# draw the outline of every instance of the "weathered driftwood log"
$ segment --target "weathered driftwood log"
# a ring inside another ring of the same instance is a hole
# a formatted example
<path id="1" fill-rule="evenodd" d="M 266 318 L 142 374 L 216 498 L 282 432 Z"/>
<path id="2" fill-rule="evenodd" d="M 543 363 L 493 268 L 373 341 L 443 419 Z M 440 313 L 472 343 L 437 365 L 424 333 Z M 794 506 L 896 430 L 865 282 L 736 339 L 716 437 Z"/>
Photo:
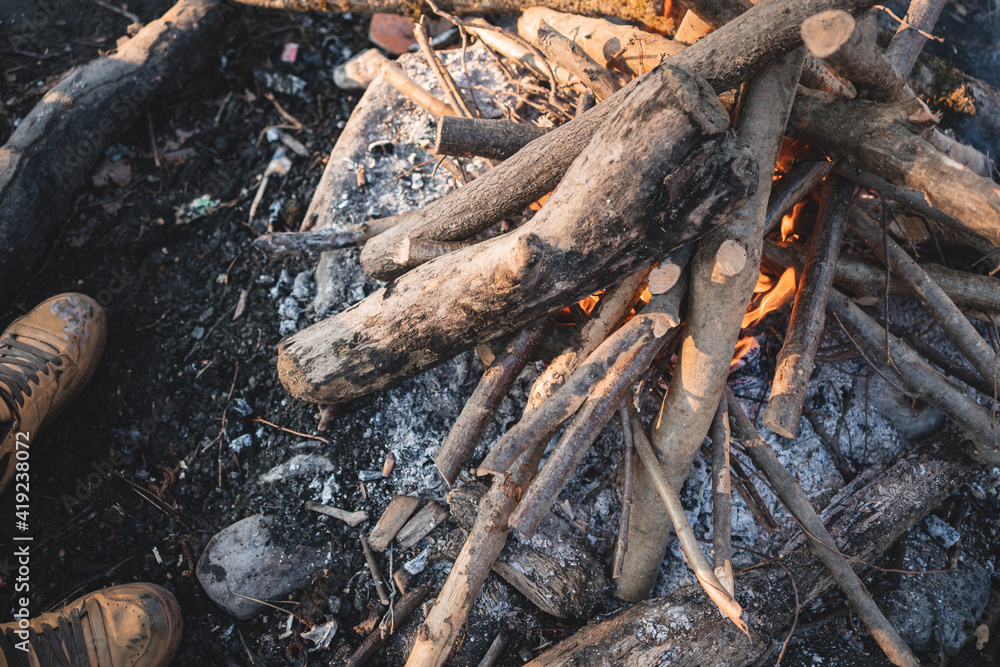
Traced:
<path id="1" fill-rule="evenodd" d="M 279 347 L 278 375 L 292 394 L 302 400 L 325 403 L 347 400 L 397 383 L 477 344 L 516 329 L 636 271 L 709 230 L 716 216 L 743 199 L 757 177 L 756 166 L 745 150 L 726 140 L 728 121 L 711 88 L 685 70 L 665 66 L 656 71 L 581 154 L 543 208 L 529 223 L 506 235 L 443 256 L 402 277 L 347 310 L 286 339 Z"/>
<path id="2" fill-rule="evenodd" d="M 880 105 L 862 101 L 843 101 L 809 89 L 800 89 L 789 123 L 789 130 L 809 143 L 837 153 L 858 165 L 897 183 L 921 190 L 931 204 L 995 244 L 1000 244 L 1000 186 L 951 160 L 918 135 L 935 123 L 922 102 L 916 99 L 900 104 Z"/>
<path id="3" fill-rule="evenodd" d="M 67 208 L 106 148 L 138 118 L 153 98 L 169 90 L 177 90 L 196 66 L 213 51 L 204 45 L 216 43 L 222 27 L 224 6 L 213 0 L 181 0 L 161 18 L 148 24 L 111 56 L 103 56 L 73 70 L 54 86 L 23 120 L 0 151 L 0 309 L 5 309 L 31 274 L 32 265 L 42 256 L 64 218 Z"/>
<path id="4" fill-rule="evenodd" d="M 760 169 L 756 191 L 749 201 L 727 217 L 726 223 L 700 242 L 691 264 L 691 288 L 677 366 L 650 438 L 672 488 L 680 489 L 707 433 L 718 405 L 744 315 L 758 279 L 763 230 L 772 175 L 771 169 Z M 800 49 L 771 64 L 749 82 L 738 129 L 741 143 L 749 147 L 762 165 L 776 162 L 788 113 L 795 95 L 804 49 Z M 671 526 L 653 481 L 643 467 L 635 470 L 633 510 L 630 523 L 629 548 L 624 557 L 621 577 L 616 580 L 618 596 L 631 602 L 647 598 L 663 561 Z M 690 48 L 706 43 L 724 27 Z"/>
<path id="5" fill-rule="evenodd" d="M 536 44 L 549 59 L 563 66 L 583 82 L 594 94 L 598 101 L 608 98 L 621 88 L 622 84 L 611 71 L 591 58 L 579 45 L 542 21 L 538 29 Z"/>
<path id="6" fill-rule="evenodd" d="M 581 116 L 534 141 L 517 154 L 476 180 L 415 213 L 406 223 L 373 238 L 366 244 L 361 256 L 362 266 L 370 276 L 387 280 L 398 276 L 420 263 L 396 261 L 405 239 L 452 241 L 464 240 L 506 217 L 519 212 L 555 187 L 597 129 L 642 84 L 643 78 L 630 83 L 617 93 Z M 868 8 L 875 0 L 778 0 L 757 5 L 733 21 L 670 59 L 673 65 L 687 67 L 701 75 L 719 92 L 728 90 L 801 41 L 800 25 L 805 18 L 822 9 L 837 8 L 856 13 Z"/>
<path id="7" fill-rule="evenodd" d="M 530 541 L 522 539 L 508 539 L 506 545 L 493 565 L 493 571 L 527 597 L 541 610 L 558 618 L 586 619 L 592 615 L 593 611 L 605 603 L 610 587 L 600 562 L 583 543 L 568 523 L 550 513 L 539 527 L 535 537 Z M 448 495 L 449 509 L 463 529 L 470 530 L 476 518 L 480 501 L 486 493 L 482 485 L 474 484 L 457 488 Z"/>
<path id="8" fill-rule="evenodd" d="M 533 140 L 547 133 L 549 129 L 526 123 L 518 123 L 506 120 L 467 119 L 450 116 L 443 116 L 438 119 L 437 131 L 432 152 L 439 155 L 462 156 L 479 156 L 491 159 L 503 160 L 510 157 Z"/>
<path id="9" fill-rule="evenodd" d="M 588 16 L 616 16 L 623 19 L 641 21 L 653 25 L 660 25 L 664 11 L 663 0 L 648 1 L 644 0 L 438 0 L 434 3 L 443 10 L 455 15 L 518 14 L 528 8 L 539 6 L 551 7 L 566 12 Z M 410 0 L 236 0 L 243 4 L 267 8 L 338 13 L 355 13 L 362 14 L 385 13 L 411 15 L 421 10 L 421 3 Z"/>
<path id="10" fill-rule="evenodd" d="M 752 636 L 749 640 L 730 624 L 720 624 L 718 611 L 697 585 L 683 588 L 663 597 L 642 602 L 603 622 L 592 623 L 529 663 L 530 667 L 554 667 L 558 665 L 626 665 L 630 666 L 747 664 L 791 624 L 796 604 L 788 573 L 775 563 L 742 574 L 738 576 L 737 597 L 747 614 Z M 861 474 L 837 496 L 822 514 L 825 525 L 843 553 L 853 556 L 852 565 L 858 572 L 888 549 L 906 530 L 922 519 L 970 477 L 971 470 L 953 457 L 947 459 L 935 453 L 920 453 L 887 466 L 879 465 Z M 834 582 L 824 567 L 816 561 L 809 547 L 798 540 L 788 547 L 781 562 L 795 580 L 801 606 L 828 592 Z M 941 441 L 952 437 L 943 433 Z"/>

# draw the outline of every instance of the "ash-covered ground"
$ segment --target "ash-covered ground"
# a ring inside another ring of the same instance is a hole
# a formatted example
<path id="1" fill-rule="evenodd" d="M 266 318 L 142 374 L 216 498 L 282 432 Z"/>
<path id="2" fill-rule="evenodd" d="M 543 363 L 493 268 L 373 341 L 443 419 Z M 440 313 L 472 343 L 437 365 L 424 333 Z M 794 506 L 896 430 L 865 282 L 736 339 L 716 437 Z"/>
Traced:
<path id="1" fill-rule="evenodd" d="M 275 346 L 281 338 L 353 303 L 379 287 L 357 267 L 357 250 L 341 251 L 323 260 L 264 260 L 250 245 L 264 228 L 297 230 L 321 179 L 330 152 L 360 95 L 335 88 L 331 68 L 368 46 L 365 19 L 240 9 L 232 15 L 224 43 L 204 45 L 215 54 L 180 95 L 161 101 L 113 146 L 78 199 L 44 265 L 24 268 L 31 282 L 0 325 L 60 291 L 81 291 L 98 299 L 109 313 L 110 335 L 103 362 L 85 393 L 37 443 L 32 460 L 32 508 L 35 524 L 31 606 L 40 612 L 90 590 L 127 581 L 155 581 L 178 595 L 186 627 L 176 665 L 286 665 L 338 663 L 361 643 L 369 619 L 380 610 L 359 544 L 395 494 L 443 501 L 447 490 L 431 460 L 483 370 L 472 351 L 395 388 L 343 405 L 319 431 L 318 408 L 292 401 L 275 377 Z M 998 471 L 991 469 L 910 532 L 880 565 L 890 569 L 951 570 L 947 575 L 879 576 L 869 580 L 872 589 L 933 663 L 996 664 L 995 641 L 979 652 L 970 637 L 995 586 Z M 65 70 L 112 48 L 132 20 L 84 1 L 51 6 L 36 0 L 0 10 L 8 36 L 32 26 L 29 44 L 0 49 L 0 136 L 4 139 Z M 272 517 L 272 544 L 290 554 L 312 548 L 325 562 L 301 587 L 249 620 L 236 620 L 209 600 L 193 571 L 214 534 L 256 513 Z M 810 407 L 855 468 L 895 456 L 911 447 L 870 403 L 879 381 L 859 359 L 839 359 L 835 336 L 813 382 Z M 544 615 L 500 578 L 490 577 L 450 664 L 476 664 L 497 632 L 507 629 L 512 642 L 501 665 L 519 665 L 581 624 Z M 595 444 L 555 508 L 604 564 L 610 560 L 619 513 L 615 473 L 621 454 L 621 433 L 609 426 Z M 455 185 L 411 146 L 427 133 L 411 126 L 413 142 L 395 136 L 393 153 L 380 148 L 345 172 L 365 164 L 375 199 L 350 198 L 344 216 L 393 213 L 414 208 Z M 783 665 L 887 665 L 836 594 L 804 612 Z M 994 85 L 1000 85 L 996 64 L 996 10 L 983 1 L 948 5 L 941 28 L 947 42 L 932 49 Z M 798 441 L 771 438 L 778 453 L 819 507 L 844 483 L 827 447 L 804 421 Z M 798 531 L 762 484 L 757 487 L 781 527 L 767 536 L 738 495 L 734 495 L 733 523 L 738 567 L 774 553 Z M 378 555 L 384 573 L 414 559 L 427 563 L 418 581 L 434 589 L 442 582 L 464 536 L 451 519 L 411 550 Z M 783 324 L 772 315 L 732 385 L 751 411 L 765 396 Z M 699 457 L 682 493 L 697 536 L 710 538 L 711 490 L 708 459 Z M 476 456 L 519 418 L 527 390 L 544 363 L 536 361 L 518 378 Z M 288 176 L 272 176 L 255 221 L 247 218 L 259 179 L 280 144 L 292 162 Z M 303 508 L 308 499 L 370 514 L 356 529 Z M 403 664 L 408 636 L 424 614 L 419 610 L 372 663 Z M 673 545 L 656 591 L 694 582 Z M 335 620 L 338 629 L 328 649 L 311 653 L 302 632 Z M 164 13 L 169 1 L 128 2 L 144 23 Z M 297 455 L 309 455 L 316 467 L 287 470 L 273 482 L 261 478 Z M 0 540 L 11 534 L 10 490 L 0 500 Z M 891 318 L 917 331 L 926 325 L 903 303 Z M 299 141 L 307 154 L 298 155 L 268 128 Z M 7 620 L 9 577 L 0 590 L 0 620 Z M 287 42 L 300 45 L 296 63 L 279 59 Z M 397 461 L 390 477 L 378 476 L 390 451 Z M 266 94 L 305 127 L 297 131 Z M 642 399 L 648 415 L 655 409 L 655 393 Z M 178 209 L 193 212 L 178 223 Z M 607 613 L 621 605 L 609 597 Z"/>

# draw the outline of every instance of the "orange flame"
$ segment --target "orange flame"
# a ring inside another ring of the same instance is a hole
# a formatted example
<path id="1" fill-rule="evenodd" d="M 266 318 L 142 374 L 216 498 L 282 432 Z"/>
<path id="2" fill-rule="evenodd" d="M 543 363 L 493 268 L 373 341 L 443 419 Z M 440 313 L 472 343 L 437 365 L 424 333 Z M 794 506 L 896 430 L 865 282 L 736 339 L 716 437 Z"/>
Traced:
<path id="1" fill-rule="evenodd" d="M 741 327 L 745 328 L 759 321 L 770 312 L 786 305 L 794 299 L 796 285 L 794 269 L 788 268 L 781 276 L 774 287 L 764 295 L 757 307 L 748 311 L 742 321 Z"/>

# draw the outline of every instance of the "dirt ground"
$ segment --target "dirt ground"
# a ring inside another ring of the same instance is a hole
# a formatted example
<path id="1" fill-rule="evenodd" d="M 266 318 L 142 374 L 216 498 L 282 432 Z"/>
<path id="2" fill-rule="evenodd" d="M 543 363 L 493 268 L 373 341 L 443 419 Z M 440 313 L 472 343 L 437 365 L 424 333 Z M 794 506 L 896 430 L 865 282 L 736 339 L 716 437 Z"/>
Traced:
<path id="1" fill-rule="evenodd" d="M 100 300 L 111 324 L 103 361 L 88 388 L 36 444 L 32 452 L 33 608 L 41 611 L 93 589 L 128 581 L 153 581 L 175 592 L 185 615 L 185 633 L 176 665 L 304 665 L 307 660 L 299 633 L 313 624 L 336 619 L 340 628 L 330 650 L 308 655 L 309 664 L 329 664 L 359 645 L 362 636 L 352 631 L 372 610 L 370 586 L 352 586 L 353 574 L 365 568 L 355 530 L 335 521 L 320 526 L 301 506 L 301 490 L 292 483 L 264 493 L 253 484 L 262 472 L 287 459 L 288 450 L 320 451 L 335 464 L 341 488 L 357 487 L 357 471 L 382 469 L 384 455 L 376 418 L 389 400 L 381 393 L 344 405 L 324 432 L 317 431 L 316 408 L 291 400 L 275 376 L 275 345 L 280 341 L 278 299 L 299 297 L 305 318 L 309 294 L 295 292 L 294 277 L 314 268 L 313 260 L 265 261 L 250 245 L 258 232 L 247 223 L 248 207 L 274 147 L 261 137 L 266 128 L 289 123 L 267 98 L 268 76 L 293 74 L 307 83 L 303 95 L 275 93 L 278 103 L 307 128 L 293 133 L 313 157 L 295 160 L 288 177 L 272 179 L 267 202 L 284 197 L 286 206 L 274 215 L 276 229 L 297 229 L 333 142 L 358 98 L 333 86 L 331 67 L 368 45 L 366 19 L 239 9 L 230 19 L 224 43 L 204 45 L 214 54 L 180 94 L 159 103 L 107 152 L 118 178 L 82 190 L 44 264 L 29 268 L 30 282 L 0 326 L 58 291 L 81 291 Z M 298 617 L 286 637 L 286 613 L 270 609 L 250 621 L 236 621 L 210 602 L 193 573 L 197 558 L 215 532 L 260 510 L 283 517 L 280 539 L 294 545 L 334 544 L 335 562 L 295 599 Z M 0 142 L 65 70 L 112 49 L 132 19 L 84 0 L 33 0 L 0 3 Z M 513 641 L 503 664 L 521 664 L 533 649 L 561 638 L 574 627 L 529 610 L 528 604 L 510 610 Z M 833 653 L 856 652 L 860 642 L 834 604 L 824 615 Z M 185 224 L 175 224 L 175 210 L 205 193 L 223 203 L 219 213 Z M 468 643 L 450 664 L 466 664 L 481 653 L 497 626 L 472 619 Z M 126 7 L 147 23 L 169 9 L 169 0 L 133 0 Z M 376 492 L 358 504 L 377 517 L 389 497 Z M 392 644 L 373 664 L 397 664 L 401 649 Z M 279 61 L 285 42 L 300 44 L 295 64 Z M 0 588 L 0 620 L 7 620 L 9 587 Z M 256 418 L 328 441 L 310 440 L 258 422 Z M 254 444 L 235 452 L 228 443 L 248 433 Z M 428 429 L 447 431 L 449 420 L 443 415 L 429 421 Z M 10 535 L 12 515 L 2 511 L 0 535 Z M 810 664 L 812 653 L 797 661 L 794 648 L 783 664 Z M 249 416 L 239 414 L 240 399 L 253 409 Z M 883 664 L 875 652 L 861 664 Z M 164 157 L 156 164 L 151 137 Z M 0 498 L 0 509 L 10 504 L 10 491 Z"/>

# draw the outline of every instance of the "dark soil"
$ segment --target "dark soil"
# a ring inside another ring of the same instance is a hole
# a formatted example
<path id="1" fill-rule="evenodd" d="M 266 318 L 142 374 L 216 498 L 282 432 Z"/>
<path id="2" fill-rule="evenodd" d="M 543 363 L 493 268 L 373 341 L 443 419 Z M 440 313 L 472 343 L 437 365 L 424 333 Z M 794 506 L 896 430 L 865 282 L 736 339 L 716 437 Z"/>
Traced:
<path id="1" fill-rule="evenodd" d="M 278 302 L 293 293 L 293 278 L 314 268 L 313 260 L 266 261 L 249 245 L 258 232 L 246 222 L 250 202 L 275 147 L 261 137 L 265 128 L 289 123 L 267 98 L 266 74 L 293 74 L 307 83 L 303 96 L 274 92 L 275 100 L 307 129 L 286 130 L 305 145 L 313 157 L 295 159 L 288 178 L 272 178 L 263 206 L 282 198 L 286 205 L 272 216 L 276 229 L 297 229 L 335 138 L 358 98 L 333 86 L 331 67 L 368 45 L 365 19 L 240 9 L 230 14 L 225 42 L 203 46 L 213 52 L 209 65 L 175 96 L 160 102 L 108 151 L 109 160 L 126 163 L 131 171 L 124 185 L 91 186 L 81 192 L 44 264 L 24 269 L 30 280 L 15 307 L 1 316 L 0 327 L 54 293 L 76 290 L 95 297 L 107 311 L 110 329 L 103 362 L 84 394 L 33 444 L 31 608 L 40 612 L 92 590 L 122 582 L 151 581 L 175 593 L 185 614 L 184 638 L 174 665 L 255 665 L 304 664 L 304 642 L 297 635 L 315 624 L 336 620 L 340 628 L 330 650 L 308 655 L 311 664 L 335 664 L 361 642 L 353 628 L 368 617 L 375 597 L 367 580 L 352 581 L 365 565 L 357 540 L 362 530 L 324 521 L 300 508 L 305 490 L 294 483 L 266 491 L 253 484 L 262 472 L 287 459 L 290 451 L 320 451 L 338 467 L 338 481 L 355 503 L 377 518 L 389 499 L 385 490 L 358 486 L 358 470 L 381 470 L 385 454 L 377 418 L 389 401 L 382 393 L 343 406 L 326 432 L 317 431 L 317 408 L 291 400 L 275 376 L 275 347 L 280 339 Z M 5 141 L 18 122 L 67 69 L 111 50 L 132 20 L 86 1 L 32 0 L 0 3 L 0 72 L 0 141 Z M 288 615 L 271 609 L 249 621 L 237 622 L 210 602 L 194 575 L 196 560 L 214 533 L 261 510 L 282 517 L 279 539 L 290 544 L 331 545 L 336 558 L 328 571 L 297 596 L 292 636 L 284 637 Z M 520 664 L 533 650 L 565 636 L 573 628 L 533 612 L 528 604 L 507 608 L 511 627 L 531 629 L 513 634 L 504 664 Z M 474 615 L 454 664 L 466 664 L 479 657 L 499 626 Z M 224 204 L 218 213 L 186 224 L 175 224 L 175 209 L 206 193 Z M 127 8 L 148 23 L 170 7 L 168 0 L 132 0 Z M 0 621 L 7 620 L 10 563 L 0 560 Z M 490 580 L 486 598 L 518 599 L 504 584 Z M 451 525 L 437 542 L 438 554 L 456 548 L 456 529 Z M 437 415 L 425 425 L 430 432 L 446 432 L 453 415 Z M 396 664 L 404 653 L 393 644 L 374 664 Z M 295 64 L 279 61 L 284 43 L 300 44 Z M 283 428 L 327 439 L 311 440 L 251 420 L 260 417 Z M 11 534 L 11 513 L 0 512 L 0 540 Z M 161 152 L 175 151 L 176 157 L 156 164 L 150 135 Z M 253 444 L 235 453 L 229 444 L 245 433 Z M 309 316 L 309 295 L 301 295 L 303 323 Z M 250 416 L 239 415 L 238 399 L 252 407 Z M 11 506 L 10 489 L 0 499 L 0 509 Z"/>

